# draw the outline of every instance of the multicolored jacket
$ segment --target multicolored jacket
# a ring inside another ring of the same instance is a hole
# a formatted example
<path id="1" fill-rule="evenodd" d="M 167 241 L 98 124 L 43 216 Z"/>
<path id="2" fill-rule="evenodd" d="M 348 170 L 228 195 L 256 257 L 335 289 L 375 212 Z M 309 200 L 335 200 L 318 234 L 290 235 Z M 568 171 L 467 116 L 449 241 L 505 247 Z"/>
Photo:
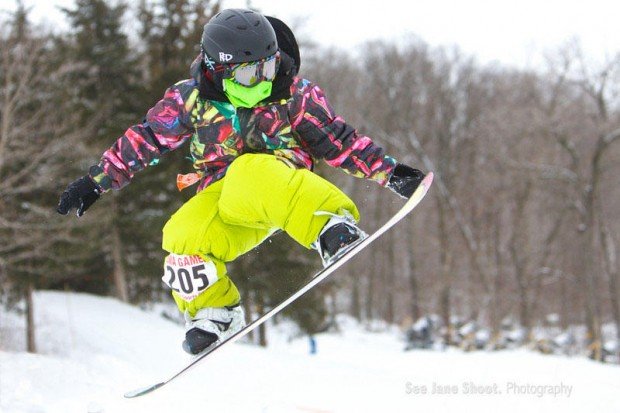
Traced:
<path id="1" fill-rule="evenodd" d="M 271 153 L 292 167 L 312 169 L 315 162 L 322 159 L 331 166 L 341 168 L 349 174 L 374 180 L 382 185 L 386 184 L 396 163 L 395 159 L 385 155 L 383 150 L 368 137 L 360 134 L 334 113 L 323 92 L 318 86 L 303 78 L 293 77 L 290 87 L 290 97 L 249 109 L 235 107 L 228 102 L 205 99 L 200 92 L 200 80 L 194 77 L 177 83 L 167 90 L 162 100 L 149 110 L 143 123 L 132 126 L 103 155 L 99 163 L 90 169 L 90 175 L 102 190 L 119 189 L 128 184 L 135 173 L 158 162 L 162 155 L 189 142 L 195 173 L 178 177 L 177 184 L 180 189 L 199 181 L 198 191 L 224 177 L 229 166 L 237 156 L 246 153 Z"/>

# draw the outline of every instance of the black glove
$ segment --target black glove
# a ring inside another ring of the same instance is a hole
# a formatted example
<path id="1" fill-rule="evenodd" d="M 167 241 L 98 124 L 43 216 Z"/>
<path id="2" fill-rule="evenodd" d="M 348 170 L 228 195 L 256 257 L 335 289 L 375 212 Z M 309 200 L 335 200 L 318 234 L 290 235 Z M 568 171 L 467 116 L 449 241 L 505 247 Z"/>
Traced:
<path id="1" fill-rule="evenodd" d="M 92 179 L 87 175 L 68 185 L 67 189 L 61 194 L 60 200 L 57 208 L 57 212 L 63 215 L 67 215 L 71 209 L 76 208 L 78 217 L 81 217 L 84 213 L 93 203 L 99 199 L 101 191 L 98 188 Z"/>
<path id="2" fill-rule="evenodd" d="M 426 175 L 421 171 L 399 163 L 396 166 L 386 186 L 394 192 L 406 199 L 409 199 Z"/>

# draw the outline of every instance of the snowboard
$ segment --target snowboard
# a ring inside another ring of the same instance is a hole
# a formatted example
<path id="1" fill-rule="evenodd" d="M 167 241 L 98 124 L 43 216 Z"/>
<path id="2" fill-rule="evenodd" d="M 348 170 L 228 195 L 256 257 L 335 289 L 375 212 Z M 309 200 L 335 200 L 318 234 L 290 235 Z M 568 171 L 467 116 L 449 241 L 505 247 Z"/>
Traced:
<path id="1" fill-rule="evenodd" d="M 190 362 L 164 380 L 155 384 L 128 392 L 124 394 L 124 398 L 135 398 L 152 392 L 171 382 L 191 369 L 207 358 L 208 356 L 224 347 L 237 341 L 264 323 L 330 275 L 396 224 L 411 212 L 424 198 L 433 181 L 433 173 L 429 172 L 412 195 L 398 212 L 380 228 L 315 274 L 310 281 L 299 289 L 288 298 L 278 305 L 214 347 L 209 348 L 197 356 Z"/>

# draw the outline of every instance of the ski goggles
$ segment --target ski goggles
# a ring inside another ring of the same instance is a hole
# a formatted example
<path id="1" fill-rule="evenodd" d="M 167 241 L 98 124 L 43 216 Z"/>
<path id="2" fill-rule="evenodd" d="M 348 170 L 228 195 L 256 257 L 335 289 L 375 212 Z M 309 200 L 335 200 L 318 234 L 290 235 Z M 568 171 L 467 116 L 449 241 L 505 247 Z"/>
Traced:
<path id="1" fill-rule="evenodd" d="M 216 63 L 203 51 L 204 61 L 207 66 L 216 73 L 222 73 L 222 79 L 231 79 L 241 85 L 251 87 L 263 81 L 271 81 L 275 78 L 280 62 L 280 52 L 278 51 L 273 55 L 257 61 L 250 62 L 226 64 Z"/>

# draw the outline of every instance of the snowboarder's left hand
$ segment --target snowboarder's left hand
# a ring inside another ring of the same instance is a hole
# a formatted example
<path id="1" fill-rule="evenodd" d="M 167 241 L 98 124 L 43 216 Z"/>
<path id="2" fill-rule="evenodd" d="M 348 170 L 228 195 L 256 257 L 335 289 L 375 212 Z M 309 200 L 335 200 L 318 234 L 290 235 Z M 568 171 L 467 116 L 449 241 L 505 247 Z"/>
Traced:
<path id="1" fill-rule="evenodd" d="M 81 217 L 84 213 L 93 203 L 99 199 L 100 195 L 100 191 L 93 180 L 87 175 L 71 183 L 61 195 L 59 203 L 57 208 L 57 212 L 63 215 L 67 215 L 71 209 L 76 208 L 78 217 Z"/>
<path id="2" fill-rule="evenodd" d="M 410 198 L 421 182 L 424 178 L 425 174 L 419 170 L 400 163 L 396 165 L 396 166 L 386 186 L 400 196 L 406 199 Z"/>

